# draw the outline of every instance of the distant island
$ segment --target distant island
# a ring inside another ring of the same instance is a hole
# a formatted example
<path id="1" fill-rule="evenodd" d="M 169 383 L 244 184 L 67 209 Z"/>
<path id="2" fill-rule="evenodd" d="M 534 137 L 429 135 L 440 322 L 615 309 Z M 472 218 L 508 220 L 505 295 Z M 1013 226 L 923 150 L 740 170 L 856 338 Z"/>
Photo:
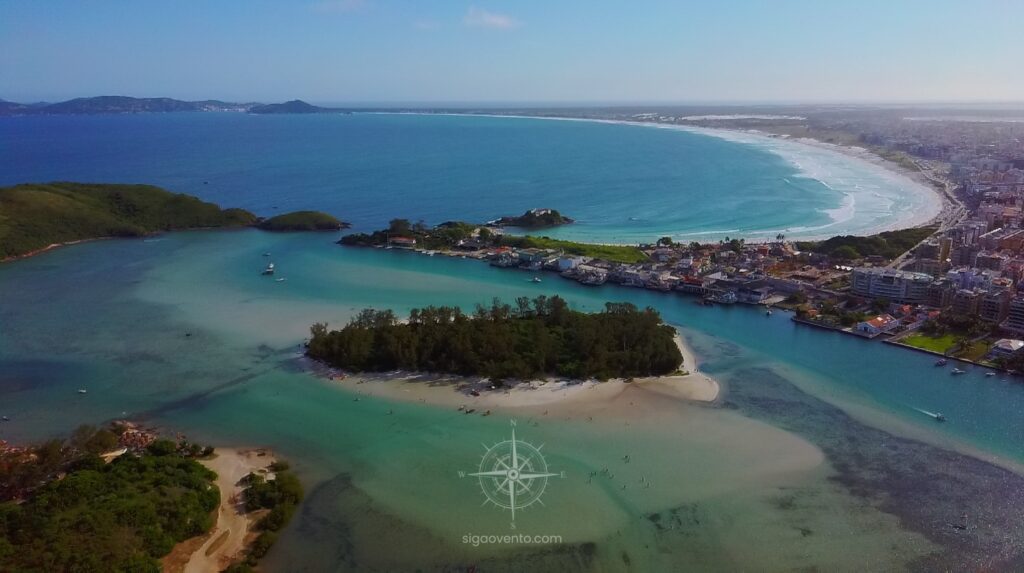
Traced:
<path id="1" fill-rule="evenodd" d="M 495 299 L 490 307 L 478 306 L 472 315 L 466 315 L 457 307 L 429 307 L 412 310 L 407 321 L 401 323 L 391 310 L 364 309 L 341 330 L 330 331 L 323 323 L 313 325 L 306 353 L 311 357 L 344 370 L 379 372 L 399 370 L 489 377 L 493 381 L 509 379 L 526 380 L 559 375 L 575 379 L 609 379 L 668 375 L 680 370 L 683 359 L 675 340 L 676 330 L 663 322 L 658 312 L 651 308 L 640 310 L 630 303 L 606 303 L 603 312 L 587 313 L 572 310 L 560 296 L 532 298 L 519 297 L 512 306 Z"/>
<path id="2" fill-rule="evenodd" d="M 279 215 L 259 221 L 256 226 L 260 229 L 270 231 L 333 231 L 349 227 L 350 225 L 328 214 L 316 211 L 304 210 Z"/>
<path id="3" fill-rule="evenodd" d="M 519 216 L 504 216 L 492 222 L 496 226 L 507 226 L 531 229 L 553 227 L 573 223 L 573 219 L 564 216 L 556 210 L 544 208 L 537 208 L 530 210 Z"/>
<path id="4" fill-rule="evenodd" d="M 79 115 L 180 112 L 244 112 L 262 114 L 350 113 L 348 110 L 315 106 L 300 100 L 294 100 L 283 103 L 264 104 L 255 102 L 243 103 L 235 103 L 216 100 L 186 101 L 169 98 L 138 98 L 126 96 L 98 96 L 78 98 L 56 103 L 19 103 L 0 100 L 0 116 L 39 115 Z"/>
<path id="5" fill-rule="evenodd" d="M 145 236 L 164 231 L 206 228 L 229 228 L 256 227 L 271 231 L 341 229 L 344 223 L 327 214 L 311 211 L 284 214 L 268 219 L 262 219 L 248 211 L 236 208 L 222 209 L 216 205 L 185 194 L 176 194 L 155 186 L 141 185 L 57 182 L 44 184 L 23 184 L 0 189 L 0 260 L 29 255 L 53 246 L 100 238 Z"/>
<path id="6" fill-rule="evenodd" d="M 263 105 L 257 105 L 248 109 L 248 113 L 259 114 L 304 114 L 327 113 L 337 113 L 342 111 L 340 110 L 315 106 L 301 100 L 292 100 L 287 102 Z"/>

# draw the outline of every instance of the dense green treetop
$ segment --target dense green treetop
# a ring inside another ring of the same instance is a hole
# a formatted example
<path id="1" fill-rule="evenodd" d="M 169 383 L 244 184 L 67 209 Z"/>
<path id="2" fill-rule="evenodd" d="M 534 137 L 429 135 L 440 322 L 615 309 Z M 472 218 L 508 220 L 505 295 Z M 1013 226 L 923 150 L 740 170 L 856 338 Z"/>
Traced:
<path id="1" fill-rule="evenodd" d="M 306 231 L 339 230 L 349 225 L 326 213 L 306 210 L 283 214 L 262 220 L 256 225 L 261 229 L 271 231 Z"/>
<path id="2" fill-rule="evenodd" d="M 208 531 L 213 524 L 213 511 L 220 503 L 220 492 L 213 482 L 216 475 L 176 447 L 162 448 L 162 440 L 141 455 L 125 454 L 107 464 L 95 453 L 111 445 L 110 432 L 83 426 L 67 441 L 52 441 L 35 448 L 31 457 L 8 456 L 0 461 L 4 469 L 0 481 L 22 476 L 18 468 L 50 471 L 59 468 L 66 473 L 33 489 L 20 504 L 13 501 L 0 503 L 0 571 L 39 572 L 106 572 L 111 571 L 156 572 L 160 570 L 158 559 L 170 552 L 175 544 Z"/>
<path id="3" fill-rule="evenodd" d="M 814 242 L 796 242 L 797 248 L 804 251 L 810 251 L 829 255 L 842 260 L 847 260 L 876 255 L 889 259 L 895 258 L 907 251 L 935 232 L 935 227 L 917 227 L 901 230 L 884 232 L 874 235 L 864 237 L 848 235 L 832 237 L 824 241 Z"/>
<path id="4" fill-rule="evenodd" d="M 52 245 L 91 239 L 115 237 L 138 237 L 164 231 L 204 228 L 226 228 L 256 226 L 268 230 L 337 230 L 347 225 L 328 214 L 311 211 L 284 214 L 263 220 L 243 209 L 224 209 L 189 195 L 173 193 L 155 186 L 139 185 L 55 182 L 44 184 L 25 184 L 0 188 L 0 260 L 28 254 Z"/>
<path id="5" fill-rule="evenodd" d="M 495 300 L 489 308 L 479 306 L 471 316 L 454 307 L 428 307 L 412 311 L 407 322 L 401 324 L 392 311 L 364 310 L 341 330 L 329 331 L 325 324 L 314 324 L 307 351 L 310 356 L 336 367 L 354 371 L 387 371 L 395 369 L 484 376 L 496 380 L 512 378 L 527 379 L 556 375 L 579 379 L 591 378 L 606 379 L 669 374 L 679 369 L 683 358 L 674 340 L 675 330 L 662 322 L 660 315 L 651 308 L 640 310 L 628 303 L 607 303 L 604 311 L 590 314 L 571 310 L 562 298 L 541 296 L 532 300 L 520 296 L 512 306 Z"/>
<path id="6" fill-rule="evenodd" d="M 24 254 L 55 244 L 95 238 L 143 236 L 154 232 L 196 228 L 239 227 L 254 224 L 256 217 L 247 211 L 239 209 L 222 209 L 215 205 L 184 194 L 175 194 L 156 187 L 145 185 L 62 183 L 24 184 L 0 189 L 0 259 Z"/>

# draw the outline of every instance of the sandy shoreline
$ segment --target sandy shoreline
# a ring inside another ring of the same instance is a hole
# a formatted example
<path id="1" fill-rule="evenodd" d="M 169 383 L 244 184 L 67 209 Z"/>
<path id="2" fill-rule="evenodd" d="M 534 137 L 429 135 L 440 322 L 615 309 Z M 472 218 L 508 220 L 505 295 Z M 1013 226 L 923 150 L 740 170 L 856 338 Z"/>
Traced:
<path id="1" fill-rule="evenodd" d="M 611 404 L 627 393 L 644 392 L 684 401 L 708 403 L 716 401 L 720 394 L 720 384 L 701 370 L 694 354 L 678 334 L 675 339 L 683 356 L 684 375 L 600 381 L 574 381 L 555 379 L 522 382 L 511 388 L 492 388 L 489 382 L 483 379 L 446 375 L 400 372 L 377 374 L 362 374 L 333 378 L 333 382 L 347 390 L 364 396 L 411 402 L 456 409 L 472 414 L 486 415 L 500 412 L 538 410 L 555 414 L 571 414 L 585 405 Z"/>
<path id="2" fill-rule="evenodd" d="M 751 142 L 735 141 L 737 136 L 761 139 L 764 143 L 777 144 L 781 142 L 823 150 L 838 154 L 861 163 L 871 169 L 883 169 L 893 176 L 908 180 L 912 184 L 928 191 L 920 195 L 926 198 L 931 208 L 922 213 L 921 209 L 912 210 L 907 218 L 868 228 L 849 231 L 843 230 L 818 235 L 786 233 L 802 240 L 824 240 L 834 236 L 851 234 L 865 236 L 885 232 L 930 225 L 946 218 L 954 207 L 949 197 L 918 171 L 914 171 L 878 155 L 866 148 L 829 143 L 809 138 L 793 138 L 778 136 L 767 132 L 751 129 L 734 129 L 722 127 L 708 127 L 686 124 L 673 124 L 615 119 L 504 114 L 464 113 L 449 112 L 437 113 L 418 112 L 363 112 L 368 114 L 401 115 L 434 115 L 575 121 L 619 125 L 627 125 L 683 131 L 721 138 L 742 144 Z M 744 237 L 753 240 L 774 236 L 779 230 L 766 231 L 756 231 Z M 782 153 L 775 149 L 769 148 L 765 150 L 788 160 Z"/>
<path id="3" fill-rule="evenodd" d="M 221 502 L 217 512 L 217 523 L 204 537 L 201 545 L 193 550 L 187 561 L 182 568 L 165 565 L 164 571 L 182 571 L 186 573 L 204 573 L 221 571 L 242 554 L 247 544 L 259 512 L 245 512 L 244 502 L 241 495 L 244 488 L 241 480 L 250 473 L 265 473 L 269 465 L 275 461 L 273 456 L 263 449 L 216 448 L 214 458 L 200 461 L 206 467 L 217 473 L 216 483 L 221 492 Z"/>

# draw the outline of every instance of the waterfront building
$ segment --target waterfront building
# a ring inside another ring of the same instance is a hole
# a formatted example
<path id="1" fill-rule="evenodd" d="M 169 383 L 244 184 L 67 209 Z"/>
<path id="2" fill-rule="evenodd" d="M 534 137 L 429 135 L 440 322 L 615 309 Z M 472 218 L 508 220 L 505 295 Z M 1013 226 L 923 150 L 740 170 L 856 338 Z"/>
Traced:
<path id="1" fill-rule="evenodd" d="M 1008 357 L 1018 353 L 1024 346 L 1024 341 L 1016 339 L 1008 339 L 1004 338 L 999 340 L 992 345 L 990 352 L 993 357 Z"/>
<path id="2" fill-rule="evenodd" d="M 1013 332 L 1024 333 L 1024 297 L 1018 296 L 1010 301 L 1006 318 L 1002 325 L 1003 328 Z"/>
<path id="3" fill-rule="evenodd" d="M 1012 294 L 1009 288 L 1000 288 L 994 287 L 982 295 L 978 302 L 978 315 L 983 320 L 997 323 L 1002 321 L 1007 315 Z"/>
<path id="4" fill-rule="evenodd" d="M 874 337 L 884 333 L 890 332 L 899 325 L 899 320 L 888 314 L 881 314 L 870 319 L 856 324 L 856 331 L 869 337 Z"/>
<path id="5" fill-rule="evenodd" d="M 959 289 L 954 293 L 951 303 L 951 309 L 953 313 L 964 315 L 974 315 L 978 313 L 978 309 L 982 294 L 980 291 L 971 289 Z"/>
<path id="6" fill-rule="evenodd" d="M 892 302 L 917 304 L 925 302 L 928 298 L 928 290 L 933 280 L 931 276 L 921 273 L 897 270 L 883 267 L 861 267 L 853 270 L 851 278 L 851 291 L 854 295 L 871 298 L 885 298 Z"/>
<path id="7" fill-rule="evenodd" d="M 948 279 L 941 279 L 929 284 L 926 304 L 932 307 L 939 308 L 945 308 L 951 305 L 953 293 L 956 289 L 952 281 Z"/>

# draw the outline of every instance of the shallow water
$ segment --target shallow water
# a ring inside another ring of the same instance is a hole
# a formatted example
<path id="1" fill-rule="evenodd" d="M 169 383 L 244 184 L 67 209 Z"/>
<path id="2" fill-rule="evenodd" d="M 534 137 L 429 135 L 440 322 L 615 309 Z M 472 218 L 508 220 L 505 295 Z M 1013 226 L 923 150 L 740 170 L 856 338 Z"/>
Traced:
<path id="1" fill-rule="evenodd" d="M 248 208 L 263 216 L 295 209 L 322 209 L 353 223 L 357 230 L 381 229 L 392 216 L 435 223 L 456 219 L 481 222 L 539 207 L 553 207 L 576 219 L 578 223 L 546 232 L 554 236 L 610 243 L 649 242 L 667 234 L 681 240 L 772 237 L 781 232 L 791 237 L 865 233 L 934 214 L 938 196 L 924 187 L 869 164 L 836 153 L 784 141 L 734 134 L 725 139 L 690 132 L 617 124 L 516 118 L 386 114 L 265 116 L 225 113 L 182 113 L 99 116 L 0 117 L 0 185 L 55 180 L 150 183 L 230 206 Z"/>
<path id="2" fill-rule="evenodd" d="M 77 424 L 131 415 L 204 441 L 227 445 L 268 445 L 293 461 L 311 490 L 309 501 L 269 558 L 273 570 L 436 569 L 472 564 L 512 570 L 524 559 L 542 569 L 593 570 L 700 568 L 785 570 L 813 566 L 838 571 L 869 563 L 874 570 L 980 563 L 979 557 L 1006 548 L 999 564 L 1019 550 L 1020 533 L 1006 516 L 1022 509 L 992 501 L 1022 487 L 1020 478 L 1000 469 L 871 428 L 829 404 L 849 404 L 919 433 L 1022 461 L 1020 416 L 1024 405 L 1024 385 L 984 378 L 980 371 L 953 378 L 918 353 L 794 325 L 782 312 L 769 317 L 753 308 L 705 308 L 688 297 L 609 287 L 589 289 L 549 274 L 537 285 L 520 271 L 496 269 L 476 261 L 335 246 L 333 234 L 276 234 L 248 231 L 176 233 L 155 241 L 115 240 L 78 245 L 0 267 L 0 410 L 13 421 L 0 425 L 0 439 L 28 441 L 68 432 Z M 565 546 L 471 547 L 461 542 L 462 534 L 508 532 L 508 513 L 486 506 L 477 488 L 458 478 L 458 470 L 473 470 L 485 445 L 507 437 L 509 419 L 503 411 L 485 418 L 422 405 L 363 398 L 307 374 L 298 349 L 312 321 L 340 324 L 362 306 L 390 307 L 400 312 L 427 304 L 466 304 L 538 294 L 560 294 L 578 309 L 595 309 L 609 299 L 654 306 L 685 332 L 704 362 L 701 367 L 727 384 L 722 405 L 704 406 L 661 400 L 637 407 L 651 413 L 636 420 L 594 415 L 596 421 L 519 418 L 520 438 L 544 445 L 549 464 L 568 475 L 551 483 L 543 505 L 517 514 L 518 532 L 563 535 Z M 944 523 L 966 511 L 1003 538 L 949 539 Z M 949 422 L 940 427 L 907 406 L 945 412 Z M 258 274 L 270 251 L 282 283 Z M 589 472 L 609 467 L 615 478 L 586 484 Z M 902 495 L 914 505 L 892 503 Z M 639 475 L 653 485 L 642 489 Z"/>

